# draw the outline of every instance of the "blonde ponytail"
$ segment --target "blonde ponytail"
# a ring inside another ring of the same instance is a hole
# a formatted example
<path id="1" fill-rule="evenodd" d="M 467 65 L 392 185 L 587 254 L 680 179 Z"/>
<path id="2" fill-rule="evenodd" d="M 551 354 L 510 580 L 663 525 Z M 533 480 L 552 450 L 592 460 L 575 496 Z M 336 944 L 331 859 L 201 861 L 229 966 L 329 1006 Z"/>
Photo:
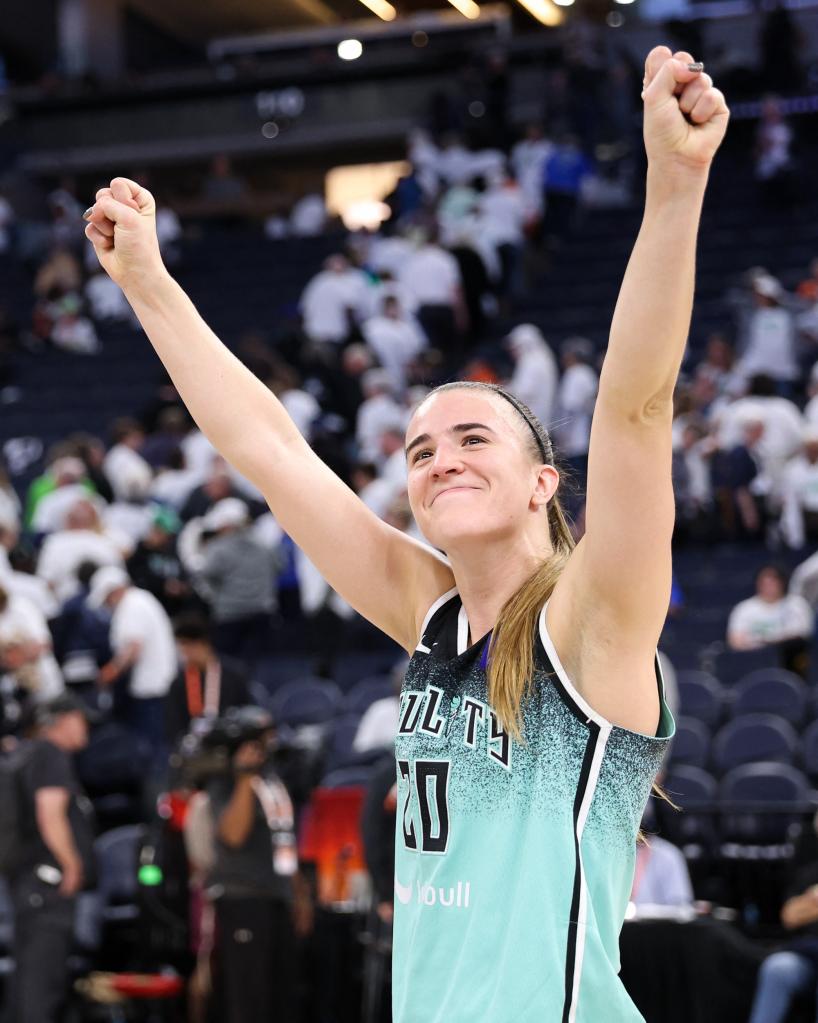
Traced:
<path id="1" fill-rule="evenodd" d="M 492 634 L 487 673 L 489 702 L 503 728 L 518 741 L 522 741 L 520 722 L 522 701 L 531 687 L 534 669 L 534 644 L 539 614 L 552 593 L 575 543 L 558 498 L 554 497 L 548 511 L 548 516 L 553 552 L 503 606 Z"/>

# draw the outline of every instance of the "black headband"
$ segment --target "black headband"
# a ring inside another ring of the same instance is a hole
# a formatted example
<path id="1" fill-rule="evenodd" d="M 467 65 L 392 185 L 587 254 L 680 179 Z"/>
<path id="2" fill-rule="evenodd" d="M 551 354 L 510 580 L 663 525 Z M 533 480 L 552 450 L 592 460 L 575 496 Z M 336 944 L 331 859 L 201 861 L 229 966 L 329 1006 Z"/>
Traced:
<path id="1" fill-rule="evenodd" d="M 552 458 L 547 453 L 544 440 L 533 418 L 533 416 L 517 398 L 502 388 L 496 387 L 494 392 L 504 398 L 508 403 L 512 405 L 529 427 L 535 439 L 540 454 L 545 464 L 552 464 Z"/>

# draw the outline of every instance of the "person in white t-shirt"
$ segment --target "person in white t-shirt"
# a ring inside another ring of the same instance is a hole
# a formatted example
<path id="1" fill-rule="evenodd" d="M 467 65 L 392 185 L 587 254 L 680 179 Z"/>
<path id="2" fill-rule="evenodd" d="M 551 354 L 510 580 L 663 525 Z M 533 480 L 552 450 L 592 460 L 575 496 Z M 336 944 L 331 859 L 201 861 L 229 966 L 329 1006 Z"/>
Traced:
<path id="1" fill-rule="evenodd" d="M 554 149 L 553 143 L 545 137 L 542 126 L 538 124 L 532 124 L 527 127 L 525 137 L 512 148 L 511 161 L 515 175 L 525 198 L 527 218 L 529 221 L 539 219 L 543 210 L 543 185 L 546 164 Z"/>
<path id="2" fill-rule="evenodd" d="M 22 596 L 35 605 L 47 620 L 58 614 L 59 606 L 52 590 L 44 580 L 29 572 L 16 570 L 10 561 L 9 554 L 17 545 L 20 533 L 20 523 L 15 509 L 4 508 L 0 500 L 0 584 L 9 594 Z"/>
<path id="3" fill-rule="evenodd" d="M 427 241 L 419 246 L 405 261 L 400 271 L 399 281 L 407 290 L 416 304 L 418 319 L 432 347 L 447 351 L 452 351 L 459 326 L 464 323 L 465 307 L 460 269 L 457 261 L 453 255 L 437 244 L 435 230 L 429 230 Z"/>
<path id="4" fill-rule="evenodd" d="M 742 354 L 735 369 L 747 379 L 760 374 L 768 375 L 781 386 L 791 386 L 801 376 L 797 355 L 797 335 L 794 315 L 784 304 L 784 289 L 776 279 L 766 274 L 758 274 L 753 281 L 755 308 L 748 316 L 746 322 L 746 331 L 738 343 Z"/>
<path id="5" fill-rule="evenodd" d="M 349 336 L 354 323 L 366 309 L 367 291 L 366 277 L 362 272 L 351 267 L 344 255 L 337 254 L 328 257 L 322 270 L 309 281 L 301 297 L 300 303 L 303 319 L 304 331 L 312 342 L 342 344 Z"/>
<path id="6" fill-rule="evenodd" d="M 561 350 L 563 370 L 557 392 L 554 434 L 563 456 L 570 460 L 581 460 L 587 458 L 589 448 L 591 423 L 598 387 L 598 376 L 590 364 L 593 357 L 593 348 L 590 342 L 583 338 L 572 338 L 564 343 Z"/>
<path id="7" fill-rule="evenodd" d="M 55 483 L 54 489 L 43 495 L 37 503 L 31 518 L 30 528 L 37 533 L 49 533 L 65 528 L 67 511 L 80 499 L 89 498 L 102 503 L 102 499 L 90 490 L 86 467 L 80 458 L 72 456 L 57 458 L 50 467 L 49 472 Z"/>
<path id="8" fill-rule="evenodd" d="M 144 430 L 137 420 L 127 417 L 123 417 L 116 420 L 111 427 L 112 446 L 105 456 L 102 469 L 113 490 L 116 500 L 121 501 L 129 500 L 134 489 L 141 487 L 147 490 L 153 478 L 153 472 L 147 461 L 138 452 L 145 439 Z"/>
<path id="9" fill-rule="evenodd" d="M 107 607 L 111 612 L 110 640 L 113 653 L 112 659 L 100 669 L 98 681 L 103 688 L 109 687 L 129 671 L 128 698 L 123 716 L 132 729 L 151 745 L 156 758 L 154 765 L 158 772 L 164 769 L 164 730 L 163 701 L 178 670 L 178 657 L 170 619 L 159 601 L 149 592 L 133 586 L 127 572 L 120 567 L 108 566 L 97 571 L 92 578 L 87 604 L 92 608 Z"/>
<path id="10" fill-rule="evenodd" d="M 392 427 L 403 429 L 408 419 L 407 411 L 394 399 L 392 377 L 386 369 L 372 369 L 365 372 L 362 377 L 362 388 L 365 398 L 358 410 L 356 422 L 356 440 L 360 449 L 362 458 L 366 460 L 377 460 L 379 456 L 380 438 L 385 430 Z"/>
<path id="11" fill-rule="evenodd" d="M 803 547 L 807 539 L 818 540 L 818 429 L 813 426 L 805 431 L 802 452 L 791 460 L 784 469 L 780 483 L 782 509 L 780 528 L 787 545 L 796 549 Z"/>
<path id="12" fill-rule="evenodd" d="M 782 666 L 806 677 L 809 660 L 809 646 L 814 632 L 814 617 L 811 607 L 803 597 L 787 593 L 787 578 L 781 569 L 773 565 L 767 565 L 760 570 L 756 578 L 756 595 L 737 604 L 730 613 L 727 626 L 727 641 L 730 648 L 738 651 L 757 650 L 766 647 L 777 647 L 780 653 Z"/>
<path id="13" fill-rule="evenodd" d="M 10 675 L 18 686 L 38 701 L 47 701 L 59 695 L 64 690 L 64 682 L 58 665 L 52 653 L 52 639 L 45 617 L 35 605 L 24 597 L 10 592 L 0 582 L 0 672 Z"/>
<path id="14" fill-rule="evenodd" d="M 37 575 L 48 583 L 61 603 L 75 595 L 80 589 L 76 574 L 79 567 L 85 560 L 101 565 L 121 565 L 123 560 L 122 549 L 113 539 L 101 531 L 96 507 L 89 500 L 80 500 L 73 505 L 66 517 L 66 528 L 47 537 L 40 551 L 37 567 Z"/>
<path id="15" fill-rule="evenodd" d="M 539 328 L 532 324 L 521 324 L 512 329 L 506 339 L 506 345 L 515 363 L 513 374 L 507 384 L 507 389 L 526 405 L 549 430 L 552 424 L 559 373 L 556 357 L 544 338 Z"/>
<path id="16" fill-rule="evenodd" d="M 377 357 L 380 364 L 389 374 L 393 385 L 399 393 L 406 387 L 406 368 L 419 353 L 426 347 L 426 339 L 415 320 L 405 314 L 397 296 L 387 294 L 384 298 L 380 314 L 371 317 L 362 325 L 362 333 L 365 340 Z"/>
<path id="17" fill-rule="evenodd" d="M 105 273 L 101 271 L 92 275 L 87 282 L 84 289 L 84 294 L 93 319 L 97 321 L 135 323 L 135 317 L 120 287 Z"/>

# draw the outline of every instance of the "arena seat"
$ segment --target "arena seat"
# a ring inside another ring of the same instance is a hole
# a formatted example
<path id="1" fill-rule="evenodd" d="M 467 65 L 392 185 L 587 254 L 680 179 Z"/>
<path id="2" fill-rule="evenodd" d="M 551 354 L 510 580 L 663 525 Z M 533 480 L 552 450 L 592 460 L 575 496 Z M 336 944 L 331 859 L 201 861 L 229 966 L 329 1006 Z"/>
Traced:
<path id="1" fill-rule="evenodd" d="M 710 773 L 697 766 L 682 764 L 671 764 L 662 784 L 665 792 L 678 809 L 667 808 L 667 812 L 662 812 L 663 826 L 663 835 L 686 851 L 692 849 L 695 855 L 713 847 L 715 840 L 714 820 L 711 812 L 716 802 L 718 787 L 716 780 Z"/>
<path id="2" fill-rule="evenodd" d="M 335 717 L 342 703 L 342 693 L 335 683 L 320 679 L 304 679 L 288 683 L 280 688 L 274 695 L 270 703 L 270 708 L 276 721 L 294 727 L 325 724 Z"/>
<path id="3" fill-rule="evenodd" d="M 695 718 L 680 716 L 677 722 L 676 732 L 671 744 L 670 759 L 673 764 L 684 764 L 702 768 L 707 766 L 710 755 L 710 748 L 712 739 L 710 731 L 705 724 Z"/>
<path id="4" fill-rule="evenodd" d="M 803 769 L 813 782 L 818 781 L 818 721 L 813 721 L 801 735 L 801 760 Z"/>
<path id="5" fill-rule="evenodd" d="M 799 744 L 797 733 L 787 721 L 772 714 L 749 714 L 743 717 L 734 719 L 723 726 L 715 736 L 713 744 L 713 763 L 718 772 L 725 773 L 742 765 L 761 760 L 789 764 L 793 764 L 798 754 Z"/>
<path id="6" fill-rule="evenodd" d="M 344 708 L 347 713 L 363 714 L 371 704 L 378 700 L 396 696 L 395 685 L 389 676 L 382 675 L 363 679 L 357 683 L 344 696 Z"/>
<path id="7" fill-rule="evenodd" d="M 800 725 L 806 718 L 808 711 L 808 691 L 805 683 L 798 675 L 781 668 L 763 668 L 751 672 L 740 680 L 735 687 L 731 708 L 732 716 L 737 717 L 752 713 L 765 713 L 774 714 L 796 726 Z"/>
<path id="8" fill-rule="evenodd" d="M 725 701 L 724 691 L 718 679 L 706 672 L 695 670 L 679 671 L 677 679 L 681 712 L 685 715 L 699 720 L 711 728 L 716 727 L 722 719 Z"/>
<path id="9" fill-rule="evenodd" d="M 723 777 L 719 786 L 718 799 L 722 814 L 721 818 L 722 854 L 730 858 L 741 858 L 749 853 L 746 847 L 753 847 L 749 856 L 759 846 L 775 847 L 782 859 L 791 853 L 787 841 L 790 827 L 799 821 L 815 799 L 804 774 L 789 764 L 762 761 L 742 765 L 729 772 Z M 768 852 L 770 859 L 776 857 Z"/>

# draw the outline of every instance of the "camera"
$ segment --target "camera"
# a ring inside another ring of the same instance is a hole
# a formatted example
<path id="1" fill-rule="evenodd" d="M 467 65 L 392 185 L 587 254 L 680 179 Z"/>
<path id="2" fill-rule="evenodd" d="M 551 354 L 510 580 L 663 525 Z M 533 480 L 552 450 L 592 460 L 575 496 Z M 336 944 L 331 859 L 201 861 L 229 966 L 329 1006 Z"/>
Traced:
<path id="1" fill-rule="evenodd" d="M 268 711 L 256 706 L 244 706 L 229 709 L 223 716 L 216 718 L 200 718 L 193 721 L 189 733 L 183 737 L 177 749 L 171 756 L 171 769 L 182 786 L 196 788 L 203 786 L 212 778 L 229 776 L 234 773 L 233 756 L 244 743 L 259 740 L 274 728 L 274 720 Z M 270 747 L 270 757 L 274 756 L 274 749 Z"/>

